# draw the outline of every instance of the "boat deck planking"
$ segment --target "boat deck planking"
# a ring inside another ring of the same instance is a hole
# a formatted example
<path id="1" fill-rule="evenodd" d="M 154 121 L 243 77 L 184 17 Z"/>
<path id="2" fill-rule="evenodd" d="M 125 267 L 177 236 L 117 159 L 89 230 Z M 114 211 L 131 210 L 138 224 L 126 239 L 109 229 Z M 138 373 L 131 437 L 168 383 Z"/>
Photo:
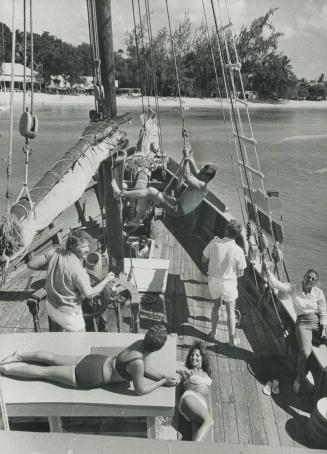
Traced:
<path id="1" fill-rule="evenodd" d="M 292 376 L 280 383 L 280 395 L 269 397 L 263 394 L 262 390 L 264 383 L 259 382 L 250 372 L 248 366 L 250 360 L 255 356 L 284 355 L 269 328 L 260 315 L 255 312 L 249 301 L 249 295 L 241 283 L 238 305 L 242 315 L 241 326 L 236 330 L 241 342 L 239 348 L 230 348 L 227 343 L 228 337 L 225 308 L 221 307 L 216 342 L 211 342 L 207 335 L 211 327 L 211 309 L 212 305 L 208 291 L 206 278 L 179 243 L 168 231 L 160 221 L 155 221 L 153 228 L 153 235 L 162 246 L 160 258 L 171 260 L 164 303 L 159 297 L 153 306 L 142 305 L 140 317 L 141 323 L 141 332 L 145 332 L 153 322 L 166 322 L 170 331 L 178 334 L 178 345 L 177 360 L 185 361 L 188 349 L 196 339 L 206 343 L 213 371 L 213 382 L 211 396 L 212 415 L 214 420 L 213 441 L 220 443 L 264 445 L 279 447 L 296 447 L 305 445 L 303 438 L 305 424 L 310 411 L 309 404 L 303 396 L 296 396 L 291 392 Z M 0 333 L 33 332 L 32 317 L 25 303 L 29 296 L 43 284 L 44 272 L 37 272 L 25 269 L 4 287 L 0 293 Z M 130 332 L 130 308 L 127 304 L 122 310 L 121 331 Z M 44 303 L 40 303 L 40 316 L 41 331 L 48 331 L 47 317 Z M 117 330 L 115 314 L 111 307 L 109 329 L 113 332 Z"/>

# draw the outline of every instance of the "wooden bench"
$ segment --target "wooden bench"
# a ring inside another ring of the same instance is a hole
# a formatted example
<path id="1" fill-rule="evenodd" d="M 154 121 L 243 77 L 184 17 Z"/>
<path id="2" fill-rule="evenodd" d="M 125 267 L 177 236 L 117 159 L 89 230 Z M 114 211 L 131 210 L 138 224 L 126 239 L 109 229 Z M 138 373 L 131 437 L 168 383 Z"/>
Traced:
<path id="1" fill-rule="evenodd" d="M 155 423 L 155 418 L 160 417 L 169 418 L 173 416 L 175 403 L 175 387 L 161 387 L 149 394 L 142 396 L 135 395 L 132 384 L 127 383 L 110 387 L 87 390 L 73 389 L 48 382 L 28 380 L 28 392 L 26 392 L 26 381 L 2 376 L 1 383 L 3 400 L 9 417 L 48 417 L 51 431 L 60 432 L 62 427 L 61 417 L 115 417 L 119 418 L 138 417 L 146 418 L 147 430 L 146 436 L 156 436 Z M 8 352 L 17 350 L 28 351 L 34 351 L 40 349 L 55 351 L 59 354 L 71 354 L 77 356 L 83 356 L 93 351 L 100 352 L 102 348 L 106 353 L 112 355 L 138 340 L 143 339 L 144 335 L 127 333 L 121 334 L 99 333 L 43 333 L 37 334 L 18 334 L 0 335 L 0 357 L 6 356 Z M 163 348 L 149 356 L 151 367 L 156 368 L 166 374 L 173 374 L 176 369 L 176 337 L 169 336 Z"/>
<path id="2" fill-rule="evenodd" d="M 309 359 L 309 369 L 313 376 L 314 380 L 314 399 L 315 401 L 327 394 L 327 349 L 326 345 L 321 345 L 318 347 L 313 345 L 313 352 Z M 290 320 L 293 325 L 293 331 L 295 325 L 297 316 L 296 315 L 291 298 L 280 298 L 280 301 Z"/>

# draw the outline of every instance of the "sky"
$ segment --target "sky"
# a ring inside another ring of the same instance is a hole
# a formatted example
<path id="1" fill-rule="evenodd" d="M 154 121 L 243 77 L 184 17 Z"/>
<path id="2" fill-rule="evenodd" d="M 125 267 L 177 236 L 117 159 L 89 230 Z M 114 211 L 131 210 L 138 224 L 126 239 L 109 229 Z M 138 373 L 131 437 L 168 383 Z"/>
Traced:
<path id="1" fill-rule="evenodd" d="M 327 0 L 213 0 L 216 6 L 220 1 L 221 9 L 225 11 L 225 3 L 228 3 L 229 12 L 232 20 L 234 33 L 238 33 L 242 25 L 249 27 L 253 19 L 265 14 L 271 8 L 278 8 L 272 19 L 272 23 L 278 31 L 284 34 L 280 39 L 280 50 L 290 58 L 295 74 L 300 78 L 315 79 L 322 73 L 327 73 Z M 33 0 L 33 12 L 34 32 L 39 33 L 48 31 L 65 41 L 75 45 L 85 42 L 89 42 L 86 5 L 86 0 Z M 114 49 L 124 48 L 124 32 L 133 30 L 132 0 L 112 0 L 112 8 L 114 35 Z M 194 26 L 199 25 L 203 17 L 203 8 L 201 0 L 167 0 L 171 19 L 173 27 L 184 19 L 185 11 L 187 11 Z M 15 28 L 22 29 L 23 0 L 0 0 L 0 22 L 5 22 L 11 29 L 12 17 L 12 5 L 15 4 Z M 149 0 L 151 12 L 153 33 L 161 27 L 167 25 L 166 0 Z M 212 22 L 210 0 L 204 0 L 208 20 Z M 144 10 L 144 0 L 140 0 L 142 10 Z M 228 22 L 224 14 L 223 22 Z M 135 6 L 139 2 L 134 0 Z"/>

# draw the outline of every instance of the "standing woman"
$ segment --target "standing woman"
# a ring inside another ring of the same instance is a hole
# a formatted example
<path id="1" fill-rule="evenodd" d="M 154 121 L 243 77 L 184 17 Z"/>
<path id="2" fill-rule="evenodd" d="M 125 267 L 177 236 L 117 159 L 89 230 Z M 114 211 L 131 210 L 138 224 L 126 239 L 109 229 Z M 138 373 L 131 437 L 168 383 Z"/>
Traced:
<path id="1" fill-rule="evenodd" d="M 184 416 L 186 420 L 192 423 L 192 441 L 202 441 L 205 437 L 213 424 L 213 420 L 208 410 L 207 397 L 210 392 L 210 387 L 212 383 L 211 374 L 211 369 L 208 356 L 204 346 L 201 342 L 195 342 L 188 353 L 185 366 L 178 370 L 177 373 L 180 374 L 184 390 L 179 403 L 179 412 Z"/>
<path id="2" fill-rule="evenodd" d="M 295 312 L 297 316 L 296 322 L 295 333 L 299 348 L 299 353 L 297 361 L 297 375 L 293 385 L 293 390 L 297 395 L 300 391 L 307 373 L 307 360 L 312 351 L 312 343 L 313 333 L 317 333 L 322 337 L 327 335 L 327 313 L 325 296 L 323 292 L 317 285 L 319 278 L 318 272 L 313 269 L 309 269 L 305 274 L 301 283 L 299 286 L 289 283 L 283 283 L 278 280 L 270 270 L 267 270 L 270 283 L 275 288 L 291 296 Z"/>

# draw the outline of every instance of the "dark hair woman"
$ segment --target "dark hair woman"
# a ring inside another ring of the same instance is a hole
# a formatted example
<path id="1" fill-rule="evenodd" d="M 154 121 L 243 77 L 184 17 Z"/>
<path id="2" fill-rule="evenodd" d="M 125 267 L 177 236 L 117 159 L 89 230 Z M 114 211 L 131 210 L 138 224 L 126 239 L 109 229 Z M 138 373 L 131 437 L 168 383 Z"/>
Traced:
<path id="1" fill-rule="evenodd" d="M 186 359 L 185 366 L 178 370 L 177 372 L 181 377 L 184 390 L 179 403 L 179 411 L 186 419 L 192 423 L 192 441 L 202 441 L 213 424 L 212 418 L 209 412 L 206 399 L 210 392 L 210 387 L 212 382 L 211 377 L 211 370 L 208 355 L 204 346 L 201 342 L 195 342 L 189 351 Z"/>
<path id="2" fill-rule="evenodd" d="M 90 354 L 83 357 L 77 357 L 62 355 L 47 351 L 25 352 L 17 351 L 0 362 L 0 374 L 22 378 L 49 380 L 58 384 L 84 389 L 92 389 L 119 382 L 132 381 L 136 394 L 141 395 L 147 394 L 162 386 L 175 386 L 179 381 L 177 377 L 167 377 L 162 373 L 148 366 L 146 359 L 150 353 L 161 349 L 167 340 L 167 331 L 163 325 L 155 325 L 148 330 L 143 340 L 138 340 L 113 357 L 97 354 Z M 29 362 L 41 363 L 41 366 L 29 364 Z M 151 378 L 153 382 L 146 383 L 145 378 Z"/>

